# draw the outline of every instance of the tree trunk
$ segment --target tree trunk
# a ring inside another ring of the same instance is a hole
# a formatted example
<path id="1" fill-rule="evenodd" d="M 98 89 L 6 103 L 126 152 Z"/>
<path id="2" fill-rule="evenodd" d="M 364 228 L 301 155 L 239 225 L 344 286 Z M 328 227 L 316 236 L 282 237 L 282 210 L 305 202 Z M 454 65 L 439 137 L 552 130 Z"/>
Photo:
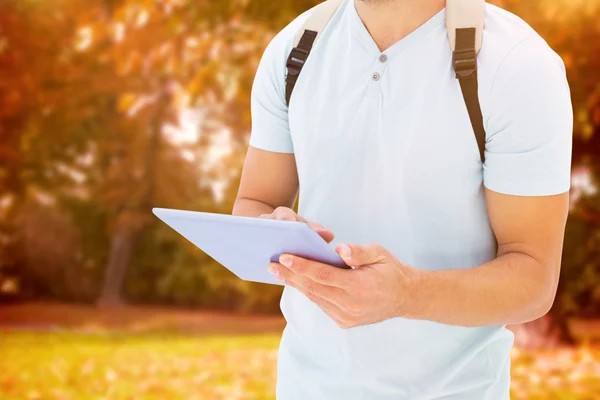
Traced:
<path id="1" fill-rule="evenodd" d="M 137 239 L 151 217 L 151 207 L 155 198 L 156 176 L 156 165 L 158 161 L 161 144 L 162 128 L 163 121 L 171 99 L 163 84 L 154 117 L 149 127 L 149 135 L 144 164 L 143 193 L 134 210 L 122 212 L 118 219 L 115 231 L 111 240 L 109 260 L 107 265 L 104 285 L 102 293 L 97 303 L 100 306 L 117 306 L 123 304 L 122 292 L 127 271 Z"/>
<path id="2" fill-rule="evenodd" d="M 132 227 L 122 221 L 117 227 L 111 241 L 109 260 L 106 269 L 105 279 L 102 293 L 97 303 L 100 306 L 117 306 L 123 304 L 122 295 L 122 291 L 128 266 L 130 262 L 137 235 Z"/>

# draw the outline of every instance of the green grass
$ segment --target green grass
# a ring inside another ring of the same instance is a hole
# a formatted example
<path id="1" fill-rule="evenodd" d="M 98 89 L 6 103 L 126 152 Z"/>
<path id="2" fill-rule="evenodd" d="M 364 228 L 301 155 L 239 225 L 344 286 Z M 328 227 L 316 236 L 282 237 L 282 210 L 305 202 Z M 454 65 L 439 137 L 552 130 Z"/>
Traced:
<path id="1" fill-rule="evenodd" d="M 234 399 L 274 399 L 277 349 L 280 335 L 203 337 L 172 334 L 94 334 L 43 332 L 0 332 L 0 400 L 135 400 L 184 399 L 189 400 Z M 514 350 L 512 354 L 512 399 L 555 400 L 587 400 L 600 399 L 600 350 L 596 348 L 580 347 L 536 352 Z"/>

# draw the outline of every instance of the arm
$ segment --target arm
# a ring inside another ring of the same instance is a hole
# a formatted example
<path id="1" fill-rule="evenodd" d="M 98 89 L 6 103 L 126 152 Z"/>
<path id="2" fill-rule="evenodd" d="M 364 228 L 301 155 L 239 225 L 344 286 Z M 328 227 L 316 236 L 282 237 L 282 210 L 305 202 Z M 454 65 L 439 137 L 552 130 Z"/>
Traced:
<path id="1" fill-rule="evenodd" d="M 338 245 L 336 250 L 348 265 L 358 266 L 355 270 L 343 270 L 290 255 L 283 255 L 279 263 L 270 264 L 269 270 L 279 279 L 302 292 L 325 311 L 343 328 L 369 324 L 396 317 L 419 319 L 460 326 L 478 326 L 499 325 L 528 322 L 544 315 L 551 308 L 557 288 L 565 224 L 568 212 L 568 193 L 544 197 L 522 197 L 499 194 L 488 190 L 488 205 L 491 223 L 499 242 L 498 258 L 476 268 L 463 270 L 424 271 L 405 265 L 381 246 Z"/>
<path id="2" fill-rule="evenodd" d="M 568 214 L 573 117 L 569 90 L 562 61 L 535 34 L 519 44 L 507 55 L 497 71 L 489 96 L 489 106 L 484 180 L 489 219 L 499 245 L 497 259 L 471 270 L 443 271 L 423 275 L 419 289 L 414 294 L 414 309 L 409 313 L 412 317 L 462 325 L 484 325 L 528 322 L 545 314 L 553 303 L 558 282 L 565 225 Z M 433 296 L 428 300 L 424 299 L 427 294 Z"/>
<path id="3" fill-rule="evenodd" d="M 287 28 L 275 37 L 265 51 L 257 70 L 252 89 L 251 98 L 252 131 L 239 189 L 232 213 L 236 215 L 255 217 L 266 217 L 297 220 L 299 219 L 291 209 L 295 202 L 298 192 L 298 177 L 288 116 L 288 109 L 285 99 L 285 60 L 292 44 L 295 26 Z"/>
<path id="4" fill-rule="evenodd" d="M 495 260 L 471 270 L 450 270 L 420 273 L 412 284 L 405 308 L 408 317 L 435 321 L 453 325 L 476 326 L 522 323 L 537 319 L 548 312 L 553 303 L 558 283 L 565 225 L 569 206 L 567 193 L 549 197 L 521 197 L 504 195 L 487 190 L 487 200 L 490 220 L 499 243 L 498 256 Z"/>
<path id="5" fill-rule="evenodd" d="M 233 215 L 257 217 L 264 214 L 271 214 L 279 207 L 292 208 L 298 193 L 298 179 L 295 161 L 293 153 L 276 153 L 263 150 L 250 146 L 246 157 L 239 189 L 233 210 Z"/>
<path id="6" fill-rule="evenodd" d="M 252 89 L 251 100 L 252 130 L 249 149 L 246 158 L 239 190 L 232 213 L 235 215 L 307 222 L 327 241 L 333 240 L 333 233 L 316 224 L 307 221 L 292 210 L 298 194 L 299 183 L 288 116 L 288 107 L 285 100 L 285 61 L 292 45 L 299 21 L 292 24 L 274 38 L 265 51 L 258 68 Z"/>
<path id="7" fill-rule="evenodd" d="M 294 155 L 290 153 L 277 153 L 263 150 L 250 146 L 245 163 L 239 190 L 234 206 L 232 214 L 242 216 L 258 217 L 271 219 L 297 221 L 308 223 L 314 229 L 329 243 L 335 238 L 332 232 L 318 224 L 310 222 L 295 213 L 292 209 L 298 193 L 298 178 Z"/>

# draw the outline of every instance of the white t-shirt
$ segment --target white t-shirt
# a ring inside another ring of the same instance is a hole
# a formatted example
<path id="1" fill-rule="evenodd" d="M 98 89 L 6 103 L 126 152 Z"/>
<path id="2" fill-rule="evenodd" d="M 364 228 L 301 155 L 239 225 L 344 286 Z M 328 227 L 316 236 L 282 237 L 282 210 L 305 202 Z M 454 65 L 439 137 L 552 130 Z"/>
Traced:
<path id="1" fill-rule="evenodd" d="M 340 243 L 380 243 L 407 265 L 426 270 L 465 269 L 477 266 L 495 258 L 495 239 L 488 219 L 483 186 L 503 194 L 523 196 L 553 195 L 569 191 L 572 132 L 572 109 L 564 65 L 546 42 L 519 18 L 495 6 L 487 5 L 483 46 L 478 58 L 480 98 L 487 136 L 486 163 L 482 169 L 477 144 L 451 60 L 443 11 L 381 54 L 356 11 L 353 0 L 346 0 L 313 50 L 293 92 L 289 112 L 285 100 L 285 66 L 295 35 L 309 13 L 303 14 L 277 35 L 268 47 L 258 69 L 252 93 L 252 146 L 274 152 L 295 153 L 300 183 L 299 214 L 332 230 Z M 287 323 L 279 351 L 277 395 L 279 400 L 351 400 L 424 399 L 497 400 L 509 398 L 511 332 L 501 326 L 470 328 L 397 318 L 373 325 L 343 330 L 301 293 L 287 286 L 281 304 Z"/>

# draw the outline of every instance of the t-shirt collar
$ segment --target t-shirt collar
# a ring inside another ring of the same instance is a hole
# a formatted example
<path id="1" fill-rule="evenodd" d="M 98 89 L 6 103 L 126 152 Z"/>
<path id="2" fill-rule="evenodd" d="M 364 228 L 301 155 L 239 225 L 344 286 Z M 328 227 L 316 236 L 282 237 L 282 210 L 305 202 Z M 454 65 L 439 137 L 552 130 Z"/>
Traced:
<path id="1" fill-rule="evenodd" d="M 352 33 L 370 55 L 376 57 L 382 54 L 377 45 L 365 26 L 358 13 L 355 6 L 355 0 L 346 0 L 345 16 L 350 20 L 349 26 Z M 397 42 L 383 52 L 385 54 L 390 57 L 400 52 L 405 48 L 421 38 L 445 21 L 445 9 L 443 9 L 415 30 L 402 39 Z"/>

